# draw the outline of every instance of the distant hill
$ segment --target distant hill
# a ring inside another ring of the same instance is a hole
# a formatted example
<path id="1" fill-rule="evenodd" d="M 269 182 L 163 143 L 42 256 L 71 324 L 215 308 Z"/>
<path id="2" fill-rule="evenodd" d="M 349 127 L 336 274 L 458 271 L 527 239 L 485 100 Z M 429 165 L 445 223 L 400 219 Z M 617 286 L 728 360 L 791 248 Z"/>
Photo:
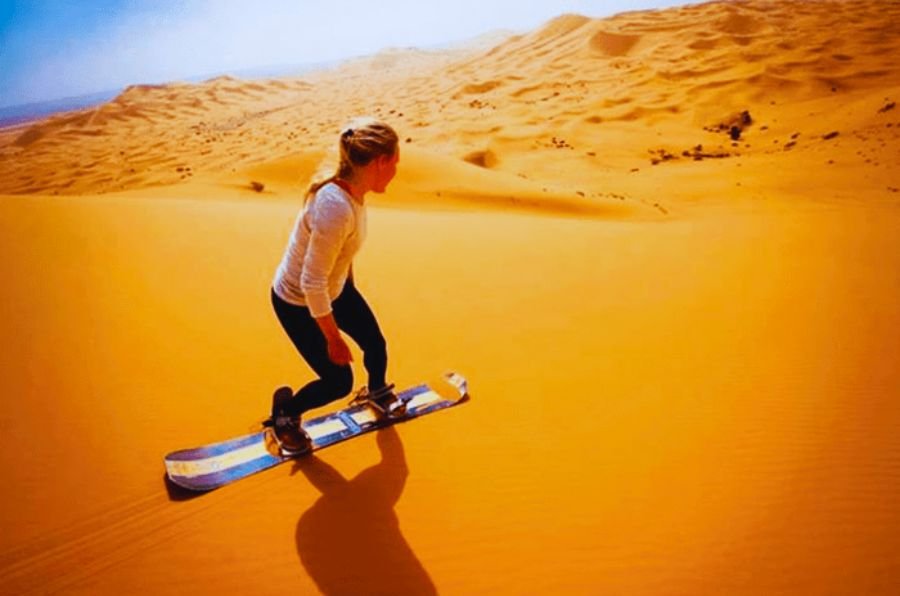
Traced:
<path id="1" fill-rule="evenodd" d="M 121 90 L 117 89 L 77 96 L 0 108 L 0 128 L 14 125 L 42 118 L 56 113 L 80 109 L 102 104 L 114 98 Z"/>

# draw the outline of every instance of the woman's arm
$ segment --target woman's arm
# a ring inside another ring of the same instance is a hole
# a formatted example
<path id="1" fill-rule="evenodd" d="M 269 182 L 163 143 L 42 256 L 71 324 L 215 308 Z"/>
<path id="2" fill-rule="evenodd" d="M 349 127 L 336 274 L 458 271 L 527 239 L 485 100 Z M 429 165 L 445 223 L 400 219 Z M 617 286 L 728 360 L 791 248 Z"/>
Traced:
<path id="1" fill-rule="evenodd" d="M 301 269 L 300 284 L 308 307 L 313 317 L 317 318 L 325 316 L 332 310 L 329 292 L 329 279 L 346 239 L 352 230 L 354 217 L 351 206 L 342 201 L 331 200 L 327 197 L 321 197 L 314 206 L 311 214 L 310 235 Z"/>
<path id="2" fill-rule="evenodd" d="M 302 268 L 300 283 L 310 311 L 326 339 L 329 357 L 336 365 L 346 365 L 353 359 L 349 348 L 343 339 L 334 318 L 328 290 L 329 278 L 344 243 L 352 228 L 354 217 L 351 207 L 342 201 L 331 201 L 323 196 L 324 200 L 316 204 L 311 225 L 312 229 Z"/>

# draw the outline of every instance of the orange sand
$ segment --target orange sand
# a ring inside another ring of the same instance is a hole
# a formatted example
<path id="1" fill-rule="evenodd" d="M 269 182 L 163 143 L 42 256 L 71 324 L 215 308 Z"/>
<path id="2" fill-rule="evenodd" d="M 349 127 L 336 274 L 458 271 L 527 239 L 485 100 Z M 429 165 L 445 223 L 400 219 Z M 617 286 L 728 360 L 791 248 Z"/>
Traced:
<path id="1" fill-rule="evenodd" d="M 331 593 L 834 594 L 892 594 L 900 581 L 900 308 L 900 108 L 900 5 L 893 2 L 769 2 L 754 0 L 627 14 L 599 21 L 566 15 L 527 35 L 445 52 L 392 51 L 305 78 L 132 87 L 107 105 L 0 131 L 0 309 L 3 464 L 0 553 L 0 593 Z M 469 377 L 474 400 L 465 406 L 347 443 L 195 499 L 170 498 L 162 479 L 165 452 L 238 435 L 264 416 L 273 387 L 311 379 L 268 307 L 268 286 L 300 203 L 299 190 L 347 117 L 372 112 L 395 124 L 404 140 L 398 177 L 386 195 L 371 198 L 369 239 L 354 269 L 388 336 L 393 381 L 405 386 L 453 368 Z M 717 128 L 745 110 L 753 117 L 736 144 Z M 695 160 L 685 152 L 731 156 Z"/>

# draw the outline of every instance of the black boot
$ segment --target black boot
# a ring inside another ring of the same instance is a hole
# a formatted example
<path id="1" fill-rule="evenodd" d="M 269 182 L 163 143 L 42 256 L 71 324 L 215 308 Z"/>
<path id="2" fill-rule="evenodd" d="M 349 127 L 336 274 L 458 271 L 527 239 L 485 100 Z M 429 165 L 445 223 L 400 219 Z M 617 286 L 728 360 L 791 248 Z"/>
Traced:
<path id="1" fill-rule="evenodd" d="M 310 437 L 302 427 L 300 415 L 291 415 L 287 413 L 286 407 L 294 398 L 293 390 L 287 386 L 278 388 L 273 395 L 272 414 L 271 418 L 266 425 L 272 427 L 275 438 L 278 443 L 283 454 L 289 456 L 301 455 L 312 450 L 312 441 Z"/>
<path id="2" fill-rule="evenodd" d="M 390 384 L 378 389 L 368 392 L 367 399 L 372 405 L 384 415 L 394 418 L 403 417 L 406 413 L 406 404 L 398 397 L 394 391 L 394 385 Z"/>

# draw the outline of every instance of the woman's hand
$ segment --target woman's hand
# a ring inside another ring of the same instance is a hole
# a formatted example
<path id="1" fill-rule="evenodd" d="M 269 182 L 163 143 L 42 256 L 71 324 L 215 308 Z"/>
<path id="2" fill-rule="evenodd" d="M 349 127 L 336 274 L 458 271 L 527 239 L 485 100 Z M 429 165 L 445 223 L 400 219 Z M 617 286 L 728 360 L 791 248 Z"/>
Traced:
<path id="1" fill-rule="evenodd" d="M 348 365 L 353 359 L 349 347 L 340 335 L 328 340 L 327 344 L 329 357 L 332 362 L 340 366 Z"/>
<path id="2" fill-rule="evenodd" d="M 326 339 L 329 359 L 337 365 L 341 366 L 348 365 L 352 360 L 352 355 L 348 346 L 344 340 L 334 319 L 332 312 L 322 317 L 315 319 Z"/>

